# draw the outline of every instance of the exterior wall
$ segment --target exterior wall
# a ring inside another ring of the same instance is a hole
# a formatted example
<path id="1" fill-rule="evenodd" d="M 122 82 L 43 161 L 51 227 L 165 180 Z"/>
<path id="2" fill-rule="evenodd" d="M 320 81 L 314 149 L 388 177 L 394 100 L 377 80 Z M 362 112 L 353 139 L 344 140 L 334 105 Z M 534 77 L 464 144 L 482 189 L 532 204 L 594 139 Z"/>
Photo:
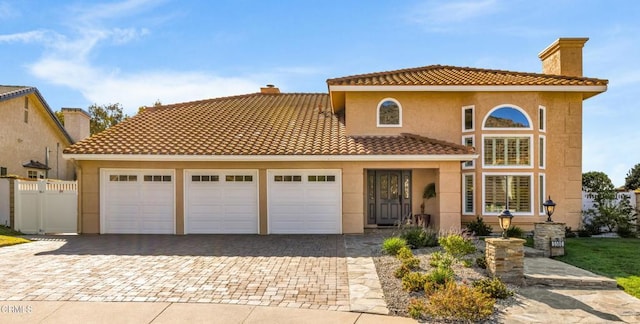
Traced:
<path id="1" fill-rule="evenodd" d="M 267 186 L 266 169 L 342 169 L 342 233 L 362 233 L 366 224 L 365 203 L 366 169 L 413 169 L 412 203 L 413 213 L 419 213 L 424 185 L 437 180 L 438 205 L 443 207 L 448 218 L 443 224 L 460 224 L 460 205 L 459 162 L 338 162 L 131 162 L 109 161 L 78 161 L 78 177 L 80 192 L 79 201 L 80 233 L 100 233 L 100 168 L 167 169 L 175 169 L 176 214 L 176 234 L 184 234 L 184 196 L 183 169 L 259 169 L 259 206 L 260 234 L 267 234 Z M 437 213 L 431 217 L 436 223 L 441 214 Z M 441 168 L 445 170 L 436 178 L 437 170 Z M 440 195 L 440 186 L 444 187 Z"/>
<path id="2" fill-rule="evenodd" d="M 455 143 L 462 143 L 462 136 L 473 135 L 476 151 L 479 156 L 475 163 L 475 168 L 461 171 L 475 174 L 475 213 L 482 216 L 497 230 L 498 226 L 497 215 L 483 213 L 483 174 L 488 172 L 497 173 L 531 173 L 533 190 L 531 205 L 533 213 L 515 216 L 513 224 L 527 230 L 533 229 L 533 223 L 542 221 L 544 216 L 539 213 L 540 197 L 539 175 L 543 174 L 545 178 L 545 196 L 550 196 L 558 205 L 554 220 L 565 223 L 573 228 L 578 228 L 581 216 L 582 134 L 582 97 L 581 93 L 493 92 L 346 92 L 345 97 L 346 106 L 345 113 L 347 135 L 397 135 L 403 133 L 410 133 Z M 515 134 L 532 137 L 531 168 L 482 168 L 483 155 L 482 136 L 491 134 L 502 135 Z M 441 168 L 436 177 L 438 191 L 442 190 L 442 183 L 446 184 L 445 189 L 455 184 L 456 188 L 451 188 L 452 195 L 444 192 L 445 198 L 438 198 L 439 204 L 436 208 L 446 223 L 436 224 L 440 227 L 456 226 L 454 220 L 460 220 L 464 223 L 474 220 L 476 215 L 466 215 L 461 217 L 460 172 L 450 172 Z M 501 105 L 508 105 L 520 108 L 527 114 L 531 122 L 532 130 L 482 130 L 483 120 L 490 111 Z M 402 108 L 402 127 L 377 127 L 377 106 L 384 98 L 392 98 L 398 101 Z M 462 108 L 466 106 L 474 106 L 474 131 L 462 132 Z M 545 137 L 545 168 L 539 168 L 539 136 Z M 539 106 L 545 107 L 545 131 L 539 131 Z M 414 191 L 422 190 L 426 184 L 414 179 Z M 442 206 L 442 200 L 453 200 L 455 195 L 457 206 Z M 418 198 L 413 200 L 414 213 L 419 210 Z M 422 192 L 415 192 L 414 197 L 421 197 Z M 457 162 L 457 170 L 461 168 Z"/>
<path id="3" fill-rule="evenodd" d="M 456 143 L 460 142 L 462 120 L 460 115 L 462 106 L 468 104 L 472 95 L 465 93 L 402 92 L 348 92 L 346 96 L 346 131 L 348 135 L 397 135 L 401 133 L 409 133 L 424 136 Z M 394 98 L 399 102 L 402 108 L 402 127 L 377 127 L 377 106 L 384 98 Z"/>
<path id="4" fill-rule="evenodd" d="M 55 179 L 72 180 L 74 176 L 73 164 L 62 157 L 62 150 L 71 145 L 48 114 L 46 109 L 34 94 L 28 94 L 28 123 L 24 122 L 25 101 L 24 96 L 11 99 L 0 102 L 0 109 L 2 113 L 0 120 L 0 153 L 0 166 L 6 167 L 8 174 L 26 178 L 29 170 L 23 167 L 24 163 L 35 160 L 45 164 L 47 147 L 49 150 L 49 167 L 48 178 Z"/>
<path id="5" fill-rule="evenodd" d="M 533 213 L 514 217 L 513 224 L 526 230 L 532 230 L 534 222 L 542 221 L 545 216 L 539 213 L 539 206 L 542 202 L 539 193 L 540 188 L 539 175 L 543 174 L 546 180 L 545 197 L 550 196 L 558 204 L 553 219 L 573 228 L 578 228 L 581 217 L 582 138 L 582 98 L 580 94 L 564 93 L 515 93 L 477 93 L 472 100 L 464 105 L 474 105 L 475 118 L 474 119 L 475 131 L 460 135 L 475 135 L 476 152 L 480 155 L 475 164 L 475 170 L 464 170 L 464 172 L 475 172 L 475 213 L 482 216 L 496 231 L 499 227 L 497 217 L 483 212 L 482 198 L 483 182 L 483 172 L 512 172 L 533 173 L 532 183 L 533 187 L 532 204 Z M 511 134 L 532 135 L 532 168 L 482 168 L 483 150 L 482 139 L 483 135 L 494 134 L 506 135 Z M 520 107 L 529 117 L 532 124 L 532 130 L 482 130 L 482 123 L 485 117 L 491 110 L 500 105 L 510 105 Z M 545 168 L 539 168 L 539 136 L 545 137 Z M 540 106 L 545 107 L 545 131 L 539 131 L 538 111 Z M 463 224 L 474 220 L 475 216 L 468 215 L 462 217 Z"/>

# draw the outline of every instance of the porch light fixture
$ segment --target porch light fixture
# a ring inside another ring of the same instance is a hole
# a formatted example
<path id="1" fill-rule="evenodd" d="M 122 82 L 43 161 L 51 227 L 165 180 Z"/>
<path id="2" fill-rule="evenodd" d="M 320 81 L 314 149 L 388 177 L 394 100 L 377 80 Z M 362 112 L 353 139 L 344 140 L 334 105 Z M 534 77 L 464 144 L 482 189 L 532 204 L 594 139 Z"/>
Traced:
<path id="1" fill-rule="evenodd" d="M 548 218 L 546 222 L 553 222 L 551 218 L 552 214 L 553 214 L 555 209 L 556 203 L 553 202 L 549 196 L 547 201 L 544 202 L 543 205 Z"/>
<path id="2" fill-rule="evenodd" d="M 507 239 L 507 231 L 511 226 L 511 224 L 513 216 L 509 210 L 505 209 L 498 217 L 500 226 L 503 231 L 503 238 Z"/>

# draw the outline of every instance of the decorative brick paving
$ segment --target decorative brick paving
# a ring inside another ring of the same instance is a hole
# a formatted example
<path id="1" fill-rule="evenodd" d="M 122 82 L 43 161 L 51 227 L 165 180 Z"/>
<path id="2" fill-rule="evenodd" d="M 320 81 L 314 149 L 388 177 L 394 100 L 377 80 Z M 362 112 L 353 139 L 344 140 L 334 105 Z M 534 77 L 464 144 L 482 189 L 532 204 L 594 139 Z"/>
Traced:
<path id="1" fill-rule="evenodd" d="M 23 300 L 74 301 L 124 301 L 217 303 L 272 306 L 349 311 L 349 288 L 343 238 L 338 235 L 279 235 L 265 236 L 243 235 L 199 235 L 177 236 L 141 235 L 102 235 L 95 236 L 36 237 L 40 241 L 0 249 L 0 272 L 3 278 L 0 282 L 0 300 L 9 301 Z"/>

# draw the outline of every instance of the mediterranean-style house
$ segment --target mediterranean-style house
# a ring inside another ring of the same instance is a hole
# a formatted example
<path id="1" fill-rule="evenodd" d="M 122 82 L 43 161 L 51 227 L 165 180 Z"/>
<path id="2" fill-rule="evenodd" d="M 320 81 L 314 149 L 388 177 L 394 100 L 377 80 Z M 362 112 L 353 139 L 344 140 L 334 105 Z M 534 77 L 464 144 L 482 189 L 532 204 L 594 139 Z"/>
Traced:
<path id="1" fill-rule="evenodd" d="M 515 216 L 513 224 L 529 230 L 534 222 L 544 221 L 542 203 L 549 195 L 558 204 L 554 219 L 576 228 L 581 217 L 582 131 L 582 101 L 607 90 L 607 80 L 582 77 L 582 49 L 587 38 L 560 38 L 541 53 L 542 74 L 437 65 L 328 79 L 328 93 L 282 93 L 271 84 L 257 93 L 153 107 L 119 125 L 65 149 L 64 157 L 76 163 L 80 189 L 80 226 L 82 233 L 157 233 L 180 234 L 203 233 L 361 233 L 367 228 L 394 224 L 413 214 L 429 213 L 431 226 L 443 230 L 455 228 L 480 216 L 496 228 L 498 214 L 507 206 Z"/>
<path id="2" fill-rule="evenodd" d="M 0 110 L 2 114 L 0 118 L 0 176 L 14 176 L 22 178 L 37 179 L 46 178 L 68 180 L 74 179 L 74 168 L 73 163 L 62 158 L 62 151 L 76 141 L 89 135 L 89 115 L 81 109 L 63 108 L 62 110 L 67 120 L 67 128 L 63 127 L 37 88 L 25 86 L 6 86 L 0 85 Z"/>

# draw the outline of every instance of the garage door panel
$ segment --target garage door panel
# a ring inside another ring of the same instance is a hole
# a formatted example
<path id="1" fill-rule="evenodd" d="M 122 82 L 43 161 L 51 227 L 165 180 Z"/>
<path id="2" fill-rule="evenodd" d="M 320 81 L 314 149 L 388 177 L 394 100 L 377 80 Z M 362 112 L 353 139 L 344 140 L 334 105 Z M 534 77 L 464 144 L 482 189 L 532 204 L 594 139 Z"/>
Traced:
<path id="1" fill-rule="evenodd" d="M 341 170 L 268 170 L 267 174 L 268 184 L 268 207 L 269 229 L 270 233 L 293 234 L 291 233 L 301 234 L 305 233 L 314 234 L 341 233 L 341 200 L 342 196 L 341 183 Z"/>
<path id="2" fill-rule="evenodd" d="M 102 177 L 101 194 L 101 233 L 144 234 L 175 234 L 174 206 L 175 197 L 173 170 L 120 169 L 101 170 Z"/>
<path id="3" fill-rule="evenodd" d="M 258 232 L 258 194 L 257 183 L 258 175 L 257 170 L 187 170 L 185 178 L 185 221 L 187 233 L 202 234 L 236 234 L 249 233 L 254 234 Z"/>

